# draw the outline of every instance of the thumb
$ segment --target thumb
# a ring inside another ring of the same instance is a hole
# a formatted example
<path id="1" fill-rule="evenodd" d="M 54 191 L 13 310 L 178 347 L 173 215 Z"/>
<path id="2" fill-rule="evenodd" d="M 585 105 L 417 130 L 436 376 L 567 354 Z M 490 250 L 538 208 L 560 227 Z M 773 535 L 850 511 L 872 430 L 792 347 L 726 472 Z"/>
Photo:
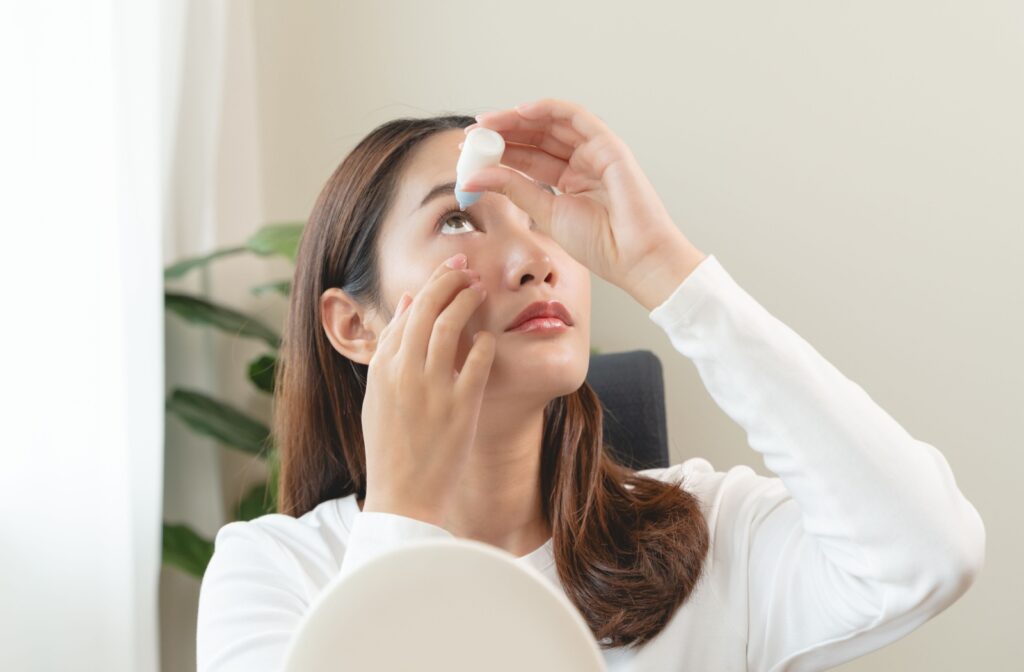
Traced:
<path id="1" fill-rule="evenodd" d="M 551 222 L 554 205 L 555 195 L 539 186 L 536 182 L 519 172 L 503 166 L 489 166 L 472 174 L 460 187 L 463 191 L 491 191 L 504 194 L 518 207 L 528 213 L 541 231 L 550 236 L 551 232 Z"/>

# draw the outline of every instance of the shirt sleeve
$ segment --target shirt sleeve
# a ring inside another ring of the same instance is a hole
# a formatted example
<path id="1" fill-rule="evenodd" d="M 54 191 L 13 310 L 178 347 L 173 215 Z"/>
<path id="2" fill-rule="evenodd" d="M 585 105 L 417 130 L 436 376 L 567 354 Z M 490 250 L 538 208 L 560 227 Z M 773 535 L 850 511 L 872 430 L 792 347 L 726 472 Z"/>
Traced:
<path id="1" fill-rule="evenodd" d="M 407 542 L 415 540 L 441 538 L 454 538 L 454 535 L 445 528 L 413 518 L 391 513 L 372 511 L 359 511 L 355 516 L 347 548 L 342 560 L 340 575 L 347 575 L 363 564 L 382 554 L 399 547 Z"/>
<path id="2" fill-rule="evenodd" d="M 288 646 L 318 592 L 325 587 L 312 580 L 302 553 L 309 550 L 305 543 L 288 544 L 288 528 L 296 535 L 299 522 L 290 518 L 272 533 L 261 520 L 228 523 L 220 529 L 215 539 L 215 550 L 201 582 L 197 621 L 197 672 L 278 672 L 283 670 Z M 364 563 L 409 541 L 420 539 L 454 537 L 448 530 L 426 522 L 392 513 L 359 511 L 355 517 L 335 580 L 348 575 Z"/>
<path id="3" fill-rule="evenodd" d="M 729 585 L 747 588 L 735 597 L 747 604 L 748 668 L 753 671 L 824 670 L 874 651 L 908 634 L 954 602 L 968 589 L 985 561 L 985 529 L 978 512 L 959 490 L 947 461 L 937 448 L 912 436 L 870 398 L 862 388 L 843 375 L 799 335 L 769 313 L 735 282 L 713 255 L 708 255 L 648 317 L 665 331 L 675 349 L 692 360 L 707 391 L 724 412 L 746 431 L 748 442 L 778 478 L 762 477 L 744 465 L 731 469 L 723 487 L 713 545 L 723 545 L 715 552 L 737 576 Z"/>

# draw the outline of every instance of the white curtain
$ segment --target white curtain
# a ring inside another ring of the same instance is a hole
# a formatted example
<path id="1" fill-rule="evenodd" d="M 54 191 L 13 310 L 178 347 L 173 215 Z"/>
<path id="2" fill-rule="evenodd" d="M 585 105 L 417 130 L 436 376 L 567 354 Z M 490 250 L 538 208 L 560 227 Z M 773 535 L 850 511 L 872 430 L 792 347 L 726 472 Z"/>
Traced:
<path id="1" fill-rule="evenodd" d="M 162 268 L 170 261 L 214 248 L 214 177 L 221 102 L 225 3 L 148 0 L 59 1 L 6 3 L 0 7 L 0 71 L 5 97 L 0 109 L 0 194 L 4 230 L 0 277 L 4 291 L 2 405 L 4 433 L 0 458 L 0 670 L 159 670 L 158 589 L 161 572 L 161 521 L 168 517 L 185 520 L 207 535 L 223 522 L 216 452 L 202 445 L 168 460 L 177 479 L 192 478 L 192 489 L 164 494 L 164 397 L 173 380 L 165 379 L 165 329 Z M 201 382 L 212 349 L 200 335 L 189 357 L 193 382 Z M 194 668 L 194 635 L 185 624 L 185 649 L 167 670 Z"/>
<path id="2" fill-rule="evenodd" d="M 163 264 L 211 252 L 219 247 L 217 177 L 222 122 L 226 20 L 232 4 L 237 8 L 246 3 L 209 2 L 204 0 L 181 0 L 163 5 L 165 96 L 165 155 L 167 163 Z M 217 443 L 192 431 L 173 417 L 167 423 L 164 466 L 163 521 L 185 524 L 210 540 L 225 521 Z M 175 568 L 163 567 L 159 580 L 160 659 L 163 672 L 195 670 L 195 633 L 199 580 Z M 175 315 L 166 317 L 165 394 L 177 387 L 199 390 L 221 399 L 216 350 L 216 333 L 186 323 Z M 209 268 L 199 268 L 175 283 L 174 290 L 208 297 L 213 284 Z"/>
<path id="3" fill-rule="evenodd" d="M 0 12 L 0 69 L 5 101 L 0 106 L 0 156 L 4 230 L 0 280 L 5 292 L 3 329 L 3 456 L 0 477 L 0 670 L 156 670 L 157 642 L 156 604 L 160 546 L 163 434 L 163 323 L 161 257 L 161 185 L 159 17 L 156 0 L 65 1 L 4 4 Z"/>

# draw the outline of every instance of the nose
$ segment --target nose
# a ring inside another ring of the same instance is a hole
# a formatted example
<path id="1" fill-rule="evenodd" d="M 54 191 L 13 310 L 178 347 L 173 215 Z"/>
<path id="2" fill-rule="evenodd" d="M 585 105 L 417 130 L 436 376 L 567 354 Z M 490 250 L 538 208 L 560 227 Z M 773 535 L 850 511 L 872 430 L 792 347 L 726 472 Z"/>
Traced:
<path id="1" fill-rule="evenodd" d="M 506 199 L 497 205 L 496 217 L 504 218 L 506 226 L 491 226 L 491 235 L 498 239 L 494 241 L 500 249 L 504 264 L 503 281 L 508 290 L 515 291 L 530 283 L 547 283 L 553 287 L 558 281 L 560 276 L 547 246 L 555 244 L 551 239 L 539 233 L 531 217 Z"/>
<path id="2" fill-rule="evenodd" d="M 509 289 L 514 291 L 530 283 L 546 283 L 552 286 L 556 284 L 558 276 L 551 257 L 535 237 L 534 233 L 528 233 L 516 237 L 516 241 L 511 243 L 512 249 L 508 250 L 508 265 L 506 271 L 506 281 Z"/>

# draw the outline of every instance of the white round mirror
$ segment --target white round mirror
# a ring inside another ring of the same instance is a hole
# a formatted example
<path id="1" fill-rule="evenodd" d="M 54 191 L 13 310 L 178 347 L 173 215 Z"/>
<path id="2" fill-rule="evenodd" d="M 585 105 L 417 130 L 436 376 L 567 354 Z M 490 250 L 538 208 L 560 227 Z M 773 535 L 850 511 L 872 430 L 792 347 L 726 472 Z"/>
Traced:
<path id="1" fill-rule="evenodd" d="M 463 539 L 419 540 L 378 557 L 330 584 L 316 599 L 294 635 L 286 655 L 286 672 L 319 672 L 364 669 L 382 670 L 515 671 L 603 672 L 606 668 L 598 644 L 576 608 L 535 569 L 518 563 L 512 554 L 484 543 Z"/>

